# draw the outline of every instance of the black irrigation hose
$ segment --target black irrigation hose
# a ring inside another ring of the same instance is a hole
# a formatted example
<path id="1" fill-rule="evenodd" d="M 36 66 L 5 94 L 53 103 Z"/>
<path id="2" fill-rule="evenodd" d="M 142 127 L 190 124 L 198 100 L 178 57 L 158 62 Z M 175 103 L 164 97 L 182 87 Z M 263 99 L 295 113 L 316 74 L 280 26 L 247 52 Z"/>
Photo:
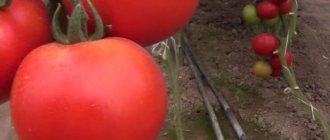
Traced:
<path id="1" fill-rule="evenodd" d="M 213 129 L 217 138 L 217 140 L 224 140 L 223 134 L 222 134 L 217 117 L 211 104 L 207 97 L 205 88 L 199 73 L 198 70 L 195 65 L 192 61 L 191 56 L 190 58 L 189 54 L 185 53 L 185 57 L 188 62 L 191 69 L 196 79 L 198 86 L 199 93 L 200 93 L 203 99 L 205 105 L 207 109 L 210 119 L 212 123 Z"/>
<path id="2" fill-rule="evenodd" d="M 202 75 L 195 75 L 195 76 L 197 80 L 197 76 L 200 80 L 200 76 L 204 78 L 206 81 L 206 82 L 211 89 L 213 93 L 216 97 L 221 106 L 224 111 L 226 115 L 226 116 L 230 122 L 231 125 L 235 131 L 236 135 L 238 136 L 239 140 L 248 140 L 248 138 L 244 131 L 243 130 L 229 105 L 222 94 L 217 90 L 215 86 L 210 77 L 206 72 L 206 71 L 200 64 L 197 60 L 197 59 L 192 50 L 191 45 L 185 34 L 183 36 L 184 40 L 184 44 L 185 44 L 184 48 L 184 52 L 185 52 L 187 58 L 188 58 L 193 62 L 188 62 L 191 63 L 195 63 L 196 67 L 197 67 L 201 74 Z"/>

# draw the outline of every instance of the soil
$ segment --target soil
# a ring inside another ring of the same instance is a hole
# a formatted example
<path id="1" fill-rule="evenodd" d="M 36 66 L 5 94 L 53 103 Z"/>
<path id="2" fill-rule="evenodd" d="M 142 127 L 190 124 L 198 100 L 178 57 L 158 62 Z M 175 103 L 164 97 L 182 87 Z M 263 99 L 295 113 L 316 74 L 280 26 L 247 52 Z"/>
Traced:
<path id="1" fill-rule="evenodd" d="M 190 39 L 198 56 L 210 74 L 217 83 L 219 88 L 223 90 L 228 100 L 241 120 L 242 124 L 250 125 L 255 124 L 260 132 L 268 139 L 288 139 L 299 140 L 324 139 L 323 132 L 319 126 L 313 119 L 310 110 L 306 109 L 298 99 L 291 94 L 286 94 L 282 91 L 288 86 L 283 78 L 271 78 L 261 79 L 254 76 L 251 69 L 253 64 L 260 59 L 265 59 L 256 56 L 251 48 L 251 40 L 254 35 L 251 29 L 242 22 L 240 12 L 244 6 L 252 1 L 233 0 L 229 1 L 225 0 L 201 0 L 200 7 L 188 28 Z M 330 15 L 326 13 L 330 10 L 330 1 L 326 0 L 299 0 L 299 7 L 298 32 L 295 39 L 292 51 L 294 55 L 294 67 L 298 83 L 312 104 L 325 115 L 328 122 L 330 121 L 330 102 L 329 98 L 330 84 L 330 75 L 327 74 L 330 66 L 329 58 L 330 30 Z M 254 134 L 246 130 L 251 139 L 260 139 L 260 133 Z"/>
<path id="2" fill-rule="evenodd" d="M 246 132 L 251 139 L 262 140 L 266 139 L 319 140 L 325 139 L 323 132 L 317 122 L 313 120 L 312 114 L 310 110 L 304 107 L 301 102 L 291 94 L 284 93 L 284 89 L 288 87 L 284 78 L 270 78 L 262 79 L 254 76 L 251 69 L 253 65 L 257 60 L 264 59 L 255 55 L 251 47 L 251 41 L 254 35 L 252 29 L 244 24 L 241 18 L 241 10 L 244 6 L 253 1 L 233 0 L 229 1 L 225 0 L 201 0 L 199 8 L 191 23 L 188 26 L 189 37 L 196 53 L 218 86 L 223 92 L 236 113 Z M 327 73 L 330 67 L 329 53 L 330 37 L 330 15 L 326 13 L 330 11 L 330 1 L 326 0 L 299 0 L 299 14 L 297 35 L 294 40 L 292 51 L 294 55 L 294 61 L 293 65 L 298 83 L 305 94 L 314 106 L 324 114 L 329 125 L 330 119 L 330 86 L 330 77 Z M 191 75 L 188 78 L 181 79 L 182 83 L 191 83 L 183 87 L 183 97 L 187 96 L 189 101 L 195 101 L 195 108 L 197 103 L 200 111 L 206 112 L 202 105 L 202 101 L 196 90 L 195 82 Z M 201 138 L 194 134 L 194 139 L 213 139 L 206 136 Z M 190 107 L 184 106 L 182 110 L 195 111 Z M 232 133 L 226 139 L 237 139 Z M 214 106 L 219 109 L 218 104 L 213 102 Z M 191 120 L 184 118 L 187 123 Z M 196 116 L 195 112 L 190 116 Z M 203 135 L 208 135 L 205 131 Z M 199 100 L 195 100 L 196 96 Z M 184 103 L 188 102 L 183 100 Z"/>
<path id="3" fill-rule="evenodd" d="M 301 140 L 320 140 L 324 139 L 323 132 L 319 125 L 313 120 L 310 110 L 306 109 L 299 100 L 291 94 L 286 94 L 283 92 L 287 85 L 286 81 L 282 78 L 269 78 L 263 79 L 255 77 L 252 72 L 252 66 L 257 60 L 264 59 L 255 55 L 251 47 L 251 40 L 254 35 L 250 27 L 246 26 L 241 19 L 241 11 L 244 6 L 253 1 L 237 0 L 200 0 L 200 6 L 188 27 L 189 37 L 196 53 L 217 85 L 224 95 L 236 114 L 244 129 L 251 139 L 256 140 L 276 140 L 280 139 Z M 294 60 L 293 65 L 298 83 L 305 94 L 315 107 L 325 115 L 328 122 L 330 121 L 330 85 L 330 76 L 328 72 L 330 68 L 330 26 L 330 16 L 328 13 L 330 10 L 330 0 L 299 0 L 299 14 L 297 35 L 295 39 L 293 48 Z M 215 139 L 207 114 L 200 95 L 199 95 L 195 81 L 188 66 L 182 66 L 180 69 L 180 81 L 182 92 L 182 106 L 184 125 L 185 138 L 189 140 L 210 140 Z M 13 139 L 11 130 L 8 103 L 0 106 L 0 140 L 8 140 Z M 169 92 L 169 114 L 163 129 L 158 140 L 168 140 L 175 139 L 175 135 L 172 109 L 173 111 L 172 94 Z M 224 132 L 226 139 L 237 139 L 231 129 L 216 101 L 212 100 L 214 106 Z"/>

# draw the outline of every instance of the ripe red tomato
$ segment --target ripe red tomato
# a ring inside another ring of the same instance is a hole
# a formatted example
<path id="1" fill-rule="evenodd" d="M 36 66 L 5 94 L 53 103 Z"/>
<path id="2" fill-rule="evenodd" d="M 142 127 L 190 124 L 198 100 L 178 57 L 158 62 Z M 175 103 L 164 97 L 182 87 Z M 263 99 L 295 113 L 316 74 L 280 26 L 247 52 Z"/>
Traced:
<path id="1" fill-rule="evenodd" d="M 287 0 L 287 1 L 283 3 L 279 6 L 281 16 L 282 15 L 286 14 L 290 12 L 291 12 L 292 8 L 292 0 Z"/>
<path id="2" fill-rule="evenodd" d="M 175 33 L 188 23 L 194 12 L 198 4 L 198 0 L 131 0 L 91 0 L 101 16 L 104 23 L 107 25 L 111 24 L 113 29 L 109 32 L 108 36 L 117 36 L 127 38 L 145 46 L 153 44 L 163 40 L 167 38 Z M 71 0 L 64 0 L 65 5 L 67 10 L 71 13 L 72 7 Z M 90 29 L 93 25 L 94 21 L 89 20 Z M 87 8 L 89 15 L 92 15 L 90 10 Z M 82 0 L 84 3 L 86 6 L 86 0 Z"/>
<path id="3" fill-rule="evenodd" d="M 135 140 L 151 140 L 156 139 L 163 123 L 167 111 L 167 101 L 165 81 L 160 70 L 157 65 L 149 55 L 142 47 L 135 43 L 126 39 L 114 37 L 96 41 L 80 43 L 67 46 L 55 43 L 48 44 L 40 47 L 31 52 L 23 61 L 16 75 L 12 90 L 11 105 L 11 111 L 13 123 L 20 140 Z"/>
<path id="4" fill-rule="evenodd" d="M 282 65 L 280 59 L 278 55 L 273 55 L 271 58 L 271 64 L 273 68 L 278 69 L 282 68 Z M 291 65 L 293 60 L 292 53 L 288 51 L 289 52 L 286 52 L 285 56 L 287 64 L 290 65 Z"/>
<path id="5" fill-rule="evenodd" d="M 271 0 L 269 1 L 275 4 L 279 5 L 287 1 L 288 0 Z"/>
<path id="6" fill-rule="evenodd" d="M 256 54 L 264 56 L 272 56 L 274 51 L 279 48 L 279 42 L 277 38 L 271 34 L 267 33 L 263 33 L 254 37 L 253 42 L 252 40 L 252 44 L 253 50 L 254 50 Z"/>
<path id="7" fill-rule="evenodd" d="M 277 77 L 282 76 L 282 69 L 280 68 L 278 69 L 273 69 L 273 71 L 271 75 L 273 77 Z"/>
<path id="8" fill-rule="evenodd" d="M 16 71 L 22 59 L 33 49 L 43 44 L 51 41 L 51 34 L 50 23 L 46 8 L 40 0 L 13 0 L 10 6 L 0 10 L 0 43 L 1 41 L 0 50 L 0 104 L 8 100 L 11 86 Z"/>
<path id="9" fill-rule="evenodd" d="M 271 19 L 277 17 L 279 14 L 279 10 L 278 6 L 273 3 L 272 3 L 268 1 L 265 1 L 258 3 L 257 8 L 257 12 L 258 16 L 262 19 Z"/>

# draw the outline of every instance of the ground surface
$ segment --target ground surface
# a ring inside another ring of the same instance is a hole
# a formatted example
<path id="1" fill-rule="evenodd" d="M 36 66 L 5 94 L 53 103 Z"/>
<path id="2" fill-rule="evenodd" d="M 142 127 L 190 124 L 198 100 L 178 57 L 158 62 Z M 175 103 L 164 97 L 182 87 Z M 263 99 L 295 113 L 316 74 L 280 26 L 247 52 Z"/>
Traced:
<path id="1" fill-rule="evenodd" d="M 324 139 L 321 129 L 312 119 L 311 113 L 303 107 L 299 101 L 293 96 L 289 94 L 284 94 L 283 91 L 286 87 L 286 82 L 281 78 L 276 78 L 260 79 L 253 76 L 251 69 L 253 63 L 262 58 L 259 58 L 253 54 L 250 43 L 253 36 L 252 31 L 246 26 L 242 22 L 240 18 L 240 12 L 244 5 L 253 1 L 237 0 L 201 0 L 200 8 L 187 28 L 195 51 L 219 88 L 221 88 L 227 99 L 232 106 L 244 128 L 250 137 L 254 140 L 274 139 L 313 140 Z M 315 106 L 325 114 L 328 121 L 330 120 L 330 76 L 329 72 L 330 64 L 330 13 L 330 0 L 299 0 L 300 4 L 300 16 L 298 26 L 298 34 L 293 47 L 294 61 L 293 65 L 297 76 L 298 82 L 306 95 L 312 102 Z M 187 139 L 196 140 L 202 140 L 215 139 L 205 110 L 201 99 L 197 91 L 195 81 L 188 67 L 181 67 L 180 81 L 181 80 L 185 135 Z M 8 114 L 8 104 L 0 105 L 0 140 L 8 140 L 13 139 L 10 130 L 10 120 Z M 172 103 L 170 101 L 169 110 L 169 117 L 158 140 L 169 140 L 174 138 L 173 120 L 171 118 Z M 213 101 L 219 115 L 220 120 L 224 126 L 223 129 L 227 139 L 236 139 L 229 127 L 225 122 L 217 103 Z M 172 95 L 169 95 L 171 100 Z"/>
<path id="2" fill-rule="evenodd" d="M 240 12 L 243 6 L 252 1 L 234 0 L 201 0 L 200 8 L 192 21 L 188 26 L 188 30 L 190 34 L 190 39 L 198 56 L 207 68 L 219 88 L 223 89 L 226 97 L 235 110 L 251 139 L 288 139 L 301 140 L 324 139 L 322 131 L 318 125 L 312 119 L 312 114 L 292 95 L 282 93 L 287 86 L 283 78 L 272 78 L 262 79 L 254 77 L 251 68 L 254 62 L 262 58 L 255 56 L 251 48 L 251 40 L 254 35 L 250 29 L 242 23 L 240 16 Z M 294 58 L 294 67 L 297 77 L 298 83 L 301 87 L 306 95 L 318 109 L 324 113 L 329 123 L 330 117 L 330 85 L 330 75 L 328 74 L 330 66 L 330 47 L 330 15 L 326 13 L 330 12 L 330 1 L 326 0 L 300 0 L 298 31 L 298 35 L 295 39 L 293 48 Z M 189 87 L 183 86 L 185 93 L 189 99 L 193 95 L 199 97 L 197 93 L 193 89 L 197 86 L 189 82 L 195 81 L 190 77 L 186 79 L 182 79 L 183 83 L 189 83 Z M 228 136 L 229 139 L 237 139 L 232 136 Z M 201 105 L 201 100 L 196 103 Z M 189 107 L 184 110 L 192 110 Z"/>

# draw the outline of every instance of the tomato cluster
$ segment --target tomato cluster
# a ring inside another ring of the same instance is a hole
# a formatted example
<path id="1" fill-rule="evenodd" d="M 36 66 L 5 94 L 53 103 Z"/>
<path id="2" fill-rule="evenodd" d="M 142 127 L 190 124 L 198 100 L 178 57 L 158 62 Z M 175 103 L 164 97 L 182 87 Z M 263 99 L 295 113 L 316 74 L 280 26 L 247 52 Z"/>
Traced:
<path id="1" fill-rule="evenodd" d="M 258 61 L 253 67 L 255 75 L 259 77 L 266 77 L 270 76 L 277 77 L 282 75 L 282 65 L 280 59 L 278 55 L 279 42 L 277 38 L 274 36 L 268 33 L 263 33 L 258 35 L 253 39 L 252 44 L 253 49 L 257 55 L 263 56 L 270 57 L 270 62 L 264 61 Z M 293 57 L 291 52 L 287 51 L 285 54 L 285 57 L 287 65 L 291 65 L 292 63 Z"/>
<path id="2" fill-rule="evenodd" d="M 135 139 L 144 140 L 156 139 L 166 116 L 167 110 L 166 84 L 161 71 L 154 60 L 141 45 L 149 45 L 171 36 L 186 24 L 192 16 L 199 0 L 146 0 L 142 1 L 126 0 L 83 0 L 77 3 L 70 3 L 76 1 L 58 0 L 61 4 L 56 11 L 54 17 L 49 17 L 46 6 L 39 0 L 9 0 L 0 10 L 0 104 L 10 99 L 12 122 L 20 140 L 131 140 Z M 69 23 L 65 21 L 58 21 L 54 18 L 62 14 L 64 20 L 71 15 Z M 105 29 L 102 25 L 112 25 L 110 32 L 105 33 L 106 37 L 102 36 Z M 67 9 L 68 13 L 63 15 L 61 5 Z M 53 39 L 51 33 L 51 26 L 53 26 Z M 88 26 L 85 25 L 89 14 Z M 49 0 L 57 5 L 57 1 Z M 67 35 L 62 31 L 66 29 Z M 61 27 L 68 24 L 67 28 Z M 50 19 L 54 19 L 52 25 Z M 56 26 L 59 22 L 61 26 Z"/>
<path id="3" fill-rule="evenodd" d="M 260 56 L 270 58 L 270 61 L 257 61 L 253 67 L 253 70 L 256 76 L 261 77 L 266 77 L 270 76 L 277 77 L 282 75 L 282 65 L 280 59 L 278 55 L 278 50 L 281 44 L 279 39 L 271 33 L 263 32 L 255 36 L 252 41 L 252 47 L 255 53 Z M 247 24 L 251 25 L 264 26 L 268 28 L 277 24 L 280 22 L 280 17 L 285 15 L 289 13 L 292 9 L 292 0 L 263 0 L 265 1 L 260 1 L 255 4 L 249 4 L 244 7 L 242 14 L 243 18 Z M 287 65 L 292 65 L 292 53 L 288 51 L 285 55 Z"/>
<path id="4" fill-rule="evenodd" d="M 265 0 L 255 4 L 249 4 L 245 6 L 242 13 L 244 19 L 247 24 L 251 25 L 255 25 L 261 23 L 266 26 L 273 26 L 279 23 L 280 22 L 280 18 L 279 17 L 289 13 L 291 11 L 292 7 L 292 0 Z"/>

